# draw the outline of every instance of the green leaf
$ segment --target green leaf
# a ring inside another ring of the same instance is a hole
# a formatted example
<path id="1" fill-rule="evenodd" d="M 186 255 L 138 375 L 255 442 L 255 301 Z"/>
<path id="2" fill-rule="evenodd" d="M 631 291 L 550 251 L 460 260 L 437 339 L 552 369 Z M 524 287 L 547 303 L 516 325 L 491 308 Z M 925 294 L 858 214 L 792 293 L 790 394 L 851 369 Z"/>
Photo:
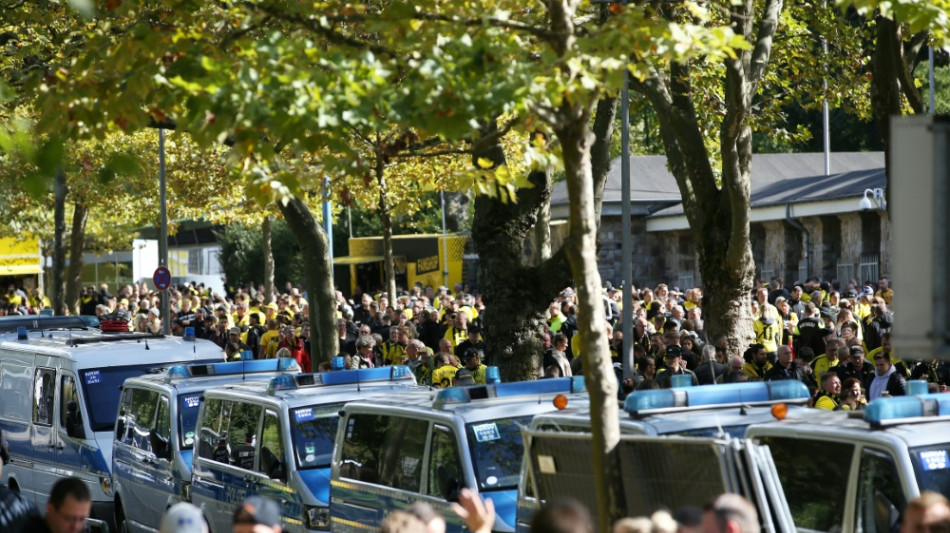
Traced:
<path id="1" fill-rule="evenodd" d="M 140 167 L 138 159 L 132 155 L 127 153 L 120 153 L 118 154 L 113 154 L 107 162 L 107 166 L 113 170 L 115 174 L 127 177 L 139 175 Z"/>
<path id="2" fill-rule="evenodd" d="M 62 167 L 64 150 L 62 142 L 56 138 L 45 142 L 37 153 L 35 162 L 39 170 L 39 174 L 51 177 Z"/>

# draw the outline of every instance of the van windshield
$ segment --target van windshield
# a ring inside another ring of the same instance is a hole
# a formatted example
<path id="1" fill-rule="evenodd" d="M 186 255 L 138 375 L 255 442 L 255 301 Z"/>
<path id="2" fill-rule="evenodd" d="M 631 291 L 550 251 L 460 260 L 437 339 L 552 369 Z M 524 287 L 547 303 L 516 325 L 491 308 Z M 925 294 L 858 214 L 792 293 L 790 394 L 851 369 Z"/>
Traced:
<path id="1" fill-rule="evenodd" d="M 291 431 L 296 458 L 299 469 L 306 469 L 330 466 L 332 458 L 334 443 L 340 418 L 339 413 L 344 404 L 332 404 L 330 405 L 318 405 L 294 408 L 290 410 Z"/>
<path id="2" fill-rule="evenodd" d="M 921 492 L 928 490 L 943 494 L 950 494 L 950 444 L 945 443 L 926 447 L 910 448 L 910 454 L 911 460 L 914 467 L 918 483 L 918 487 Z"/>
<path id="3" fill-rule="evenodd" d="M 81 381 L 90 424 L 93 431 L 113 431 L 121 392 L 120 387 L 127 378 L 137 377 L 147 373 L 158 373 L 163 371 L 168 367 L 168 363 L 158 364 L 111 367 L 81 370 L 79 377 Z"/>
<path id="4" fill-rule="evenodd" d="M 523 454 L 523 442 L 521 434 L 521 427 L 530 425 L 532 416 L 519 417 L 466 424 L 466 431 L 472 458 L 476 480 L 480 491 L 491 490 L 516 489 L 519 480 Z"/>

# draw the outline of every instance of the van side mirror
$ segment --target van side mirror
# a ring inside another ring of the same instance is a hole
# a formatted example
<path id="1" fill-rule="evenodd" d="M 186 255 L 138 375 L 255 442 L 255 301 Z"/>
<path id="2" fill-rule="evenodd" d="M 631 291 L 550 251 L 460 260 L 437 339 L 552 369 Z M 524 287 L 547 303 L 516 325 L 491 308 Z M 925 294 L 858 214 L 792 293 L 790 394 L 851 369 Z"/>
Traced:
<path id="1" fill-rule="evenodd" d="M 117 420 L 115 434 L 115 440 L 120 441 L 120 442 L 124 440 L 124 436 L 126 431 L 126 426 L 124 418 L 119 417 Z"/>
<path id="2" fill-rule="evenodd" d="M 83 533 L 109 533 L 109 529 L 108 525 L 104 521 L 91 518 L 88 518 L 83 529 Z"/>

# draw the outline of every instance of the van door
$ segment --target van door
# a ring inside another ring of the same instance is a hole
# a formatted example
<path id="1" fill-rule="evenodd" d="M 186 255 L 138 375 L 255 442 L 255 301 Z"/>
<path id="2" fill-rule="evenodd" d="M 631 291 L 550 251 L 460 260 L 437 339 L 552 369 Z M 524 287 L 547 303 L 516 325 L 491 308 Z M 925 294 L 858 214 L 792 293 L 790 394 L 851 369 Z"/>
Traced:
<path id="1" fill-rule="evenodd" d="M 907 502 L 908 487 L 903 487 L 895 459 L 886 451 L 864 446 L 860 453 L 860 465 L 858 473 L 857 501 L 854 531 L 861 533 L 888 533 L 899 529 Z"/>
<path id="2" fill-rule="evenodd" d="M 165 507 L 154 500 L 155 473 L 154 468 L 155 457 L 149 436 L 154 423 L 160 394 L 156 391 L 140 388 L 133 388 L 123 393 L 120 417 L 123 423 L 118 424 L 123 431 L 120 439 L 122 451 L 117 457 L 117 461 L 129 462 L 128 466 L 117 464 L 117 470 L 121 470 L 124 483 L 122 490 L 122 508 L 117 510 L 124 519 L 134 524 L 158 524 L 157 520 L 153 522 L 145 521 L 157 511 L 159 519 Z M 128 396 L 128 405 L 124 404 Z M 124 473 L 127 467 L 128 475 Z"/>
<path id="3" fill-rule="evenodd" d="M 0 422 L 3 427 L 3 439 L 8 446 L 11 457 L 10 464 L 3 466 L 0 484 L 22 491 L 30 501 L 34 501 L 32 424 L 33 384 L 34 380 L 33 356 L 14 352 L 3 352 L 0 356 L 3 360 L 0 364 Z"/>
<path id="4" fill-rule="evenodd" d="M 58 359 L 46 356 L 37 355 L 35 359 L 32 390 L 32 417 L 31 440 L 33 459 L 33 487 L 35 504 L 40 508 L 45 508 L 52 487 L 60 477 L 71 474 L 70 470 L 62 468 L 63 443 L 55 432 L 54 424 L 57 418 L 56 382 Z"/>

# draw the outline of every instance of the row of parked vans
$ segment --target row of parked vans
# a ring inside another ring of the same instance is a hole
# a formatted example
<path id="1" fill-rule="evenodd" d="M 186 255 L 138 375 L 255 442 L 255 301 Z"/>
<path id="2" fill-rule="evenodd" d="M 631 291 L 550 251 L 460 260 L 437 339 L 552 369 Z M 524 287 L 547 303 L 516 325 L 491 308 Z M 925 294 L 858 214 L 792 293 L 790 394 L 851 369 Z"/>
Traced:
<path id="1" fill-rule="evenodd" d="M 449 532 L 465 528 L 449 507 L 465 486 L 494 501 L 497 514 L 494 531 L 525 531 L 543 500 L 572 495 L 595 509 L 596 482 L 590 466 L 589 402 L 582 377 L 431 390 L 417 385 L 410 370 L 401 366 L 300 375 L 296 362 L 285 359 L 224 363 L 218 347 L 207 341 L 133 334 L 105 334 L 83 327 L 22 333 L 12 338 L 0 327 L 0 400 L 0 424 L 13 461 L 3 468 L 3 482 L 43 505 L 54 482 L 62 476 L 80 476 L 93 492 L 95 525 L 115 531 L 156 531 L 165 508 L 187 500 L 200 507 L 213 533 L 229 532 L 233 508 L 250 493 L 268 496 L 281 504 L 285 531 L 360 531 L 377 529 L 386 512 L 426 500 L 447 519 Z M 926 395 L 876 400 L 858 417 L 807 408 L 808 390 L 796 381 L 691 387 L 637 392 L 627 397 L 621 417 L 620 463 L 625 514 L 645 515 L 660 507 L 700 506 L 722 491 L 741 492 L 757 505 L 764 531 L 892 532 L 908 500 L 924 489 L 950 492 L 950 396 Z"/>

